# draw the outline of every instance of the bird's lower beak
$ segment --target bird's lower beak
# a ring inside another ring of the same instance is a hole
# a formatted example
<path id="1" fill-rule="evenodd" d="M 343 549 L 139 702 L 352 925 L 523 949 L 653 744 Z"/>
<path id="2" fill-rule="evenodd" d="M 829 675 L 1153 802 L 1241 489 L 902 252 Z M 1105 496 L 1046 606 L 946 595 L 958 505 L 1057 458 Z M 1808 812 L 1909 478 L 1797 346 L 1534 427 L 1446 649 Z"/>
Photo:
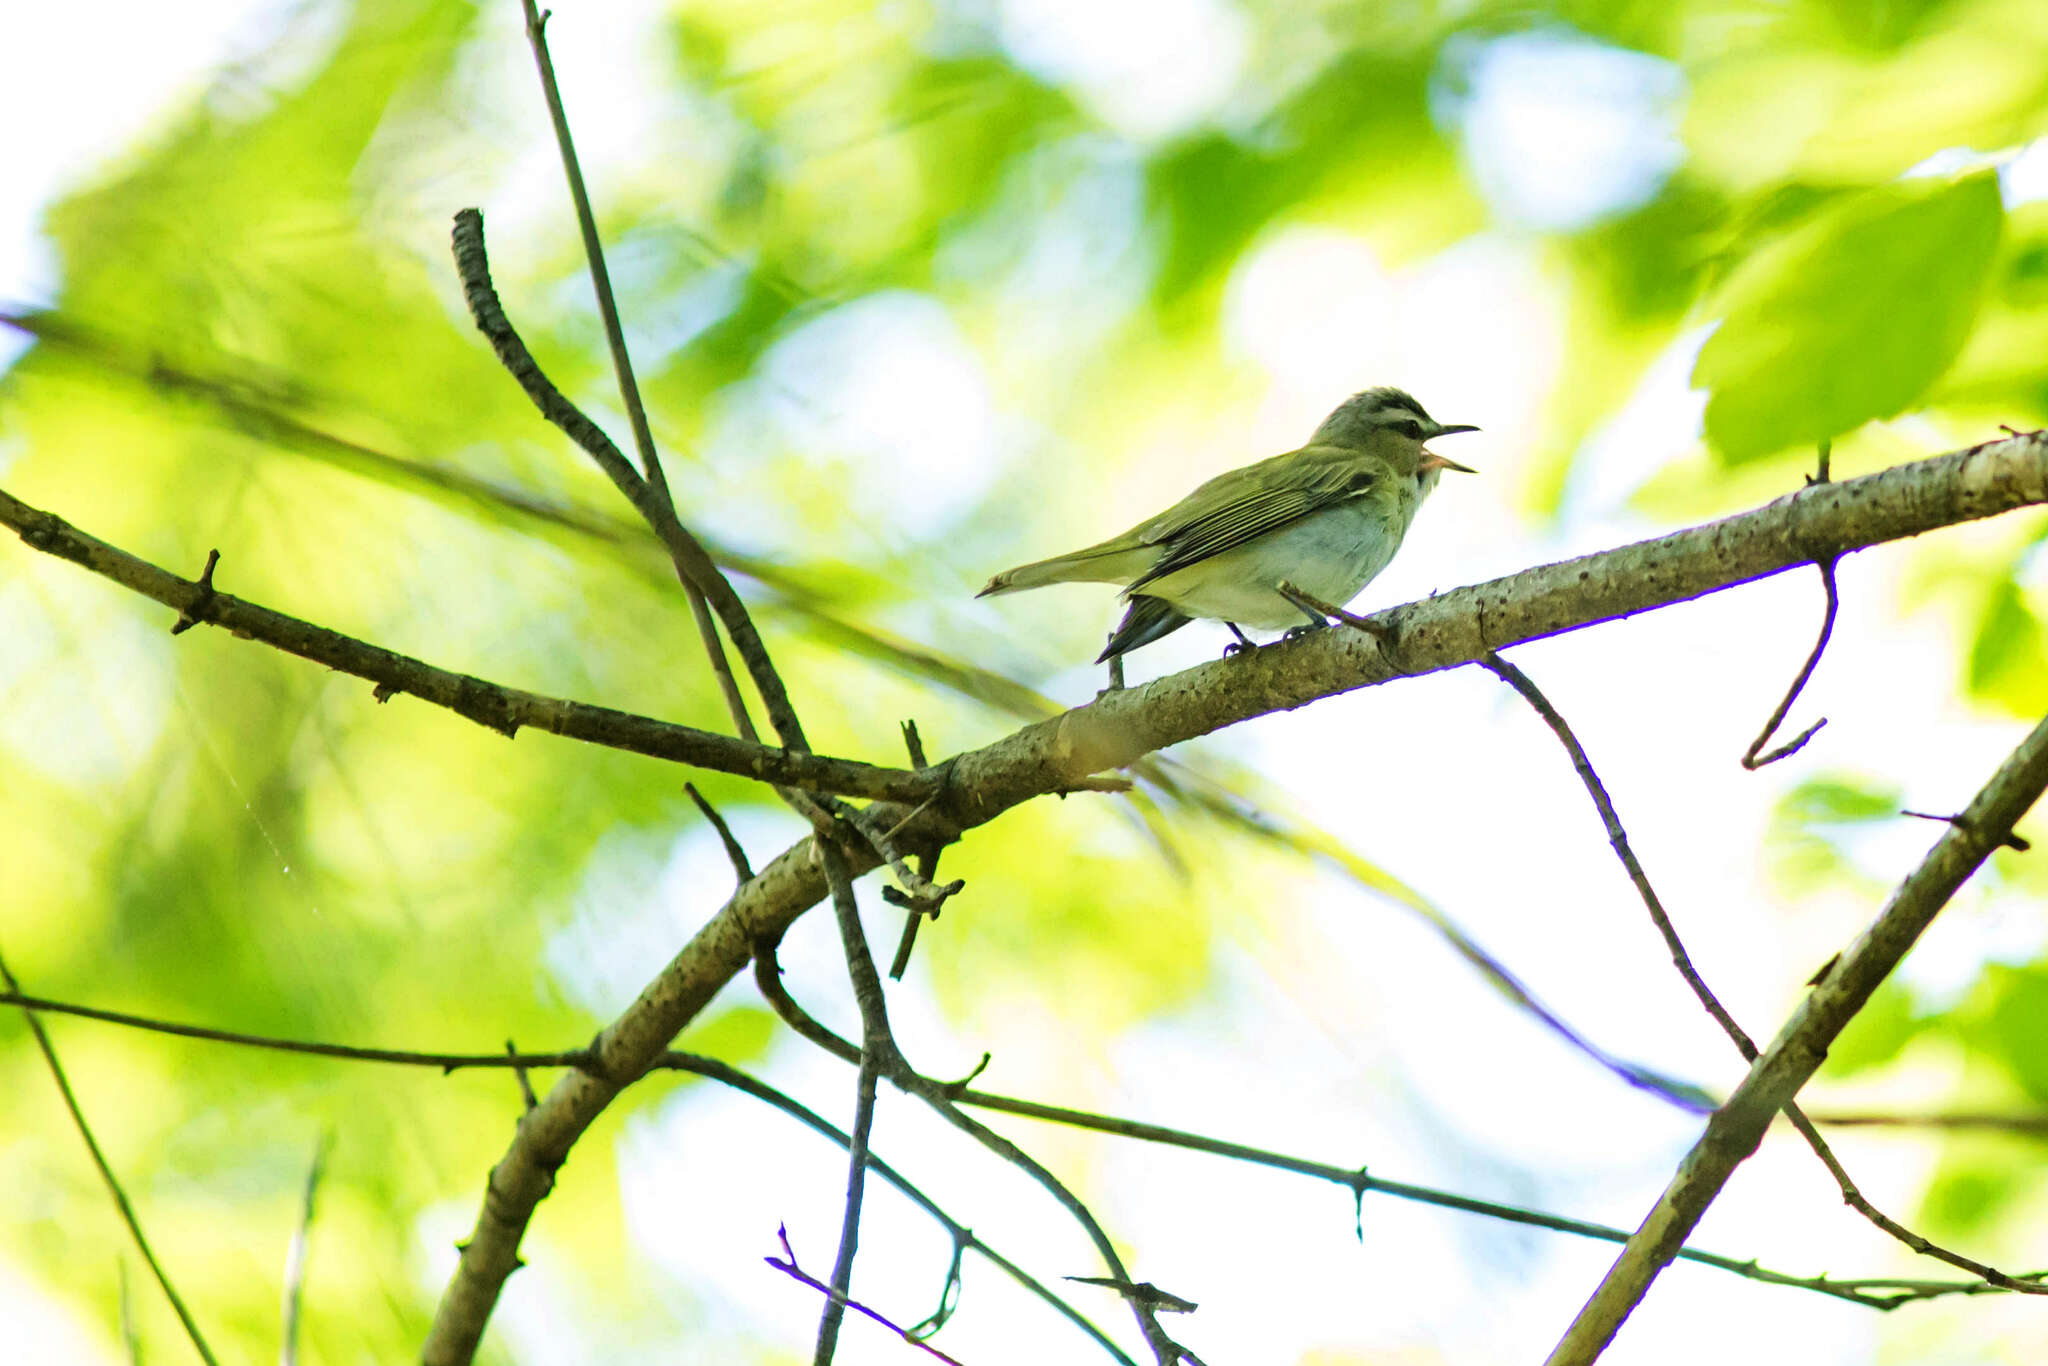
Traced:
<path id="1" fill-rule="evenodd" d="M 1418 473 L 1427 473 L 1432 471 L 1445 469 L 1468 473 L 1478 473 L 1473 468 L 1448 459 L 1434 452 L 1425 451 L 1423 458 L 1418 466 Z"/>

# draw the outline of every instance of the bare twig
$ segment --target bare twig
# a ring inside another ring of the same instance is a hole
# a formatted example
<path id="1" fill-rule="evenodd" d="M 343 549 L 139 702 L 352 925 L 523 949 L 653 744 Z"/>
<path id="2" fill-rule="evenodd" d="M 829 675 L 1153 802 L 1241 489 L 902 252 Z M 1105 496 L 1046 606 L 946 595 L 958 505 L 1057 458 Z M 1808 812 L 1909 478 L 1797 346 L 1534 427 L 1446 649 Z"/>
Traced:
<path id="1" fill-rule="evenodd" d="M 1815 561 L 1823 583 L 1826 603 L 1822 625 L 1814 647 L 1779 703 L 1741 757 L 1743 768 L 1753 771 L 1798 753 L 1828 722 L 1822 717 L 1785 744 L 1767 753 L 1762 752 L 1783 721 L 1817 667 L 1829 642 L 1838 613 L 1839 597 L 1836 579 L 1836 558 L 1830 554 Z M 1831 440 L 1824 439 L 1818 444 L 1817 471 L 1805 479 L 1808 487 L 1830 483 Z"/>
<path id="2" fill-rule="evenodd" d="M 106 1188 L 141 1257 L 151 1271 L 199 1357 L 210 1366 L 218 1363 L 197 1323 L 152 1250 L 130 1200 L 99 1145 L 47 1033 L 33 1009 L 23 1006 L 22 1015 L 32 1034 L 66 1108 Z M 20 984 L 0 957 L 0 981 L 12 996 L 20 997 Z"/>
<path id="3" fill-rule="evenodd" d="M 530 1111 L 537 1107 L 538 1102 L 529 1079 L 526 1064 L 515 1061 L 511 1064 L 525 1110 Z M 519 1053 L 513 1040 L 507 1039 L 504 1051 L 509 1059 L 519 1059 Z"/>
<path id="4" fill-rule="evenodd" d="M 1633 849 L 1602 781 L 1567 723 L 1527 674 L 1489 649 L 1480 656 L 1481 664 L 1511 686 L 1535 710 L 1559 739 L 1595 806 L 1612 847 L 1643 902 L 1678 971 L 1705 1010 L 1750 1061 L 1757 1055 L 1755 1045 L 1699 975 Z"/>
<path id="5" fill-rule="evenodd" d="M 2048 1138 L 2048 1113 L 2015 1114 L 1984 1112 L 1935 1113 L 1923 1114 L 1851 1113 L 1836 1112 L 1811 1116 L 1817 1123 L 1832 1127 L 1867 1127 L 1999 1132 L 2034 1138 Z"/>
<path id="6" fill-rule="evenodd" d="M 947 1098 L 961 1104 L 1219 1156 L 1325 1181 L 1363 1195 L 1376 1194 L 1563 1233 L 1621 1243 L 1630 1235 L 1624 1230 L 1370 1175 L 1361 1169 L 1302 1158 L 1169 1127 L 974 1090 L 957 1083 L 939 1083 Z M 445 1072 L 471 1068 L 575 1068 L 590 1060 L 588 1050 L 520 1054 L 405 1051 L 308 1042 L 188 1025 L 10 992 L 0 993 L 0 1003 L 205 1041 L 365 1062 L 438 1068 Z M 1880 1309 L 1938 1295 L 1979 1294 L 1995 1289 L 1980 1282 L 1797 1277 L 1760 1268 L 1757 1263 L 1684 1248 L 1677 1257 L 1767 1283 L 1815 1291 Z M 669 1050 L 654 1066 L 711 1079 L 769 1104 L 844 1147 L 849 1135 L 793 1098 L 723 1061 L 692 1053 Z M 1057 1309 L 1120 1360 L 1125 1360 L 1093 1325 L 954 1220 L 880 1158 L 871 1156 L 869 1165 L 943 1225 L 961 1247 L 976 1251 Z M 1818 1117 L 1820 1123 L 2004 1129 L 2025 1133 L 2048 1133 L 2048 1117 L 1965 1114 L 1950 1116 L 1831 1115 Z M 845 1061 L 857 1064 L 859 1050 L 812 1022 Z M 1904 1288 L 1911 1293 L 1880 1298 L 1865 1293 L 1873 1288 Z M 781 998 L 801 1017 L 803 1011 L 783 993 Z"/>
<path id="7" fill-rule="evenodd" d="M 1957 825 L 1963 821 L 1963 817 L 1955 814 L 1943 815 L 1904 810 L 1900 814 L 1911 817 Z M 2022 854 L 2031 850 L 2031 844 L 2027 839 L 2008 831 L 2000 842 L 2001 846 Z"/>
<path id="8" fill-rule="evenodd" d="M 59 517 L 30 506 L 0 490 L 0 523 L 13 528 L 28 546 L 79 565 L 185 615 L 318 664 L 376 683 L 378 698 L 409 694 L 509 736 L 526 726 L 596 744 L 780 784 L 911 802 L 921 801 L 937 789 L 939 777 L 769 747 L 728 736 L 593 705 L 552 698 L 446 670 L 189 581 L 85 533 Z"/>
<path id="9" fill-rule="evenodd" d="M 743 885 L 752 879 L 754 874 L 745 852 L 729 826 L 720 814 L 692 783 L 685 782 L 685 791 L 717 833 L 734 870 L 738 883 Z"/>
<path id="10" fill-rule="evenodd" d="M 1816 669 L 1830 640 L 1839 606 L 1835 559 L 1829 558 L 1817 562 L 1826 600 L 1823 622 L 1816 642 L 1806 661 L 1758 734 L 1750 743 L 1741 758 L 1743 767 L 1752 771 L 1784 759 L 1799 751 L 1827 724 L 1826 718 L 1819 719 L 1788 742 L 1766 753 L 1762 753 Z"/>
<path id="11" fill-rule="evenodd" d="M 849 1131 L 849 1171 L 840 1238 L 813 1359 L 814 1366 L 830 1366 L 848 1295 L 858 1235 L 878 1081 L 883 1071 L 903 1066 L 888 1023 L 883 992 L 865 936 L 844 855 L 833 840 L 821 834 L 813 838 L 830 887 L 836 919 L 862 1024 L 855 1116 Z"/>
<path id="12" fill-rule="evenodd" d="M 932 1356 L 953 1366 L 964 1366 L 957 1359 L 931 1345 L 911 1330 L 904 1329 L 873 1309 L 849 1298 L 843 1291 L 818 1280 L 801 1270 L 788 1240 L 786 1227 L 778 1227 L 778 1236 L 784 1251 L 784 1257 L 779 1259 L 772 1256 L 763 1259 L 771 1266 L 825 1295 L 828 1303 L 849 1308 L 890 1330 L 907 1342 Z"/>
<path id="13" fill-rule="evenodd" d="M 304 1187 L 300 1219 L 288 1249 L 284 1276 L 280 1366 L 294 1366 L 298 1359 L 298 1343 L 311 1228 L 315 1212 L 317 1192 L 323 1177 L 327 1158 L 332 1142 L 332 1133 L 324 1133 L 316 1144 Z"/>
<path id="14" fill-rule="evenodd" d="M 1659 1200 L 1549 1358 L 1550 1366 L 1584 1366 L 1597 1358 L 1740 1163 L 1752 1153 L 1777 1112 L 1786 1106 L 1819 1066 L 1830 1044 L 1948 901 L 2048 785 L 2048 720 L 2042 721 L 2019 746 L 1962 813 L 1969 824 L 1950 828 L 1895 892 L 1880 915 L 1809 994 L 1725 1104 L 1715 1114 Z"/>

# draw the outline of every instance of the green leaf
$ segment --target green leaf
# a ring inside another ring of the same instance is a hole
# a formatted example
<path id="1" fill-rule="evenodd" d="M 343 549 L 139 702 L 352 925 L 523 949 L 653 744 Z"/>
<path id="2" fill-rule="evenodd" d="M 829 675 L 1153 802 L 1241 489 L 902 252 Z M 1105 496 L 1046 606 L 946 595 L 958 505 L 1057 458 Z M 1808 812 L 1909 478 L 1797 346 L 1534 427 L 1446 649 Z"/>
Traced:
<path id="1" fill-rule="evenodd" d="M 1916 1014 L 1910 991 L 1894 982 L 1885 982 L 1877 990 L 1829 1048 L 1825 1066 L 1829 1077 L 1841 1078 L 1891 1062 L 1921 1030 L 1923 1022 Z"/>
<path id="2" fill-rule="evenodd" d="M 1706 411 L 1707 439 L 1731 466 L 1849 432 L 1868 421 L 1897 415 L 1917 400 L 1954 360 L 1972 330 L 2004 220 L 1995 176 L 1984 172 L 1944 186 L 1900 185 L 1876 190 L 1825 210 L 1807 226 L 1755 255 L 1729 283 L 1725 321 L 1702 350 L 1692 382 L 1712 392 Z"/>
<path id="3" fill-rule="evenodd" d="M 2021 714 L 2035 714 L 2048 693 L 2048 643 L 2044 643 L 2042 628 L 2017 584 L 2010 577 L 2001 579 L 1989 590 L 1969 656 L 1967 685 L 1972 695 L 1993 701 Z"/>

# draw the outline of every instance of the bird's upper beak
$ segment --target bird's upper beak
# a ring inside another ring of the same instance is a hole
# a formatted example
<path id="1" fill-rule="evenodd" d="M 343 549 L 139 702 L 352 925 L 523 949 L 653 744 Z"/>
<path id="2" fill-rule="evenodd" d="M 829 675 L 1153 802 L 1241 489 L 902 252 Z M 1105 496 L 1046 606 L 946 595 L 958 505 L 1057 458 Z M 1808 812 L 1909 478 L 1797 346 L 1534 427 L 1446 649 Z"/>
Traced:
<path id="1" fill-rule="evenodd" d="M 1425 450 L 1423 459 L 1418 467 L 1418 472 L 1424 473 L 1434 470 L 1445 469 L 1468 473 L 1478 473 L 1475 469 L 1448 459 L 1434 452 Z M 1478 431 L 1478 427 L 1468 424 L 1439 425 L 1429 439 L 1444 435 Z"/>

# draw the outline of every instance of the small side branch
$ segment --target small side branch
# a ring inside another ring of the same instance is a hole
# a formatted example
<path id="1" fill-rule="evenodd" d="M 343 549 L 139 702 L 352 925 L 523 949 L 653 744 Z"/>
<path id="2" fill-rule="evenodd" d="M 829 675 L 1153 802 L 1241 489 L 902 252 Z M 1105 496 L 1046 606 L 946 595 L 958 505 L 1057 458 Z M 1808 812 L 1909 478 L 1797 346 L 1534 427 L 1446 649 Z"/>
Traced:
<path id="1" fill-rule="evenodd" d="M 1791 707 L 1815 671 L 1829 643 L 1838 612 L 1839 600 L 1836 578 L 1837 557 L 1830 555 L 1815 562 L 1823 583 L 1826 601 L 1823 621 L 1815 646 L 1778 705 L 1742 755 L 1741 762 L 1745 769 L 1753 771 L 1798 753 L 1828 722 L 1822 717 L 1787 743 L 1764 754 L 1764 749 L 1783 722 Z M 1831 440 L 1822 440 L 1818 446 L 1816 474 L 1807 476 L 1808 487 L 1830 483 Z"/>
<path id="2" fill-rule="evenodd" d="M 1822 626 L 1812 651 L 1777 706 L 1740 758 L 1743 768 L 1753 771 L 1791 756 L 1804 747 L 1827 723 L 1826 717 L 1819 719 L 1788 742 L 1767 752 L 1763 752 L 1815 671 L 1829 643 L 1838 613 L 1839 596 L 1836 578 L 1836 561 L 1833 557 L 1820 561 L 1817 566 L 1823 583 L 1826 602 Z"/>

